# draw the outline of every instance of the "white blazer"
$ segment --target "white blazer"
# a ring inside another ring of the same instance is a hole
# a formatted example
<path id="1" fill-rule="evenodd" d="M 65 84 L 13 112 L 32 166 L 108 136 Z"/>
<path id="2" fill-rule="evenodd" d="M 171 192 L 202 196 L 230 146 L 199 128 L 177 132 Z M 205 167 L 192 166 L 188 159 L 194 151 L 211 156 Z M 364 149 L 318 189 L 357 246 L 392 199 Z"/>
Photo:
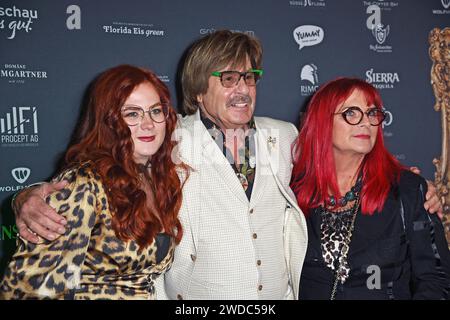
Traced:
<path id="1" fill-rule="evenodd" d="M 291 145 L 297 135 L 296 127 L 289 123 L 268 118 L 255 117 L 256 131 L 256 175 L 250 202 L 231 166 L 200 120 L 199 112 L 193 115 L 180 118 L 175 138 L 179 141 L 178 150 L 181 160 L 193 169 L 184 187 L 182 207 L 179 214 L 184 233 L 181 242 L 176 248 L 172 267 L 165 275 L 158 278 L 155 283 L 158 299 L 286 299 L 297 298 L 302 265 L 307 247 L 307 229 L 304 217 L 289 186 L 292 170 Z"/>

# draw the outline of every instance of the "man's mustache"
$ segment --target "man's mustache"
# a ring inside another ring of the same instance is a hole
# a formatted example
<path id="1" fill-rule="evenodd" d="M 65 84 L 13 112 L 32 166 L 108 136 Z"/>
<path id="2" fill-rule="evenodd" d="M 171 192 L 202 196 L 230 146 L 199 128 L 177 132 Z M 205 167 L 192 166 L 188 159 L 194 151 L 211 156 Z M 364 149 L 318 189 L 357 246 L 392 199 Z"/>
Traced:
<path id="1" fill-rule="evenodd" d="M 244 103 L 248 104 L 252 104 L 252 98 L 248 95 L 235 95 L 227 101 L 226 106 L 229 107 L 236 104 L 240 104 Z"/>

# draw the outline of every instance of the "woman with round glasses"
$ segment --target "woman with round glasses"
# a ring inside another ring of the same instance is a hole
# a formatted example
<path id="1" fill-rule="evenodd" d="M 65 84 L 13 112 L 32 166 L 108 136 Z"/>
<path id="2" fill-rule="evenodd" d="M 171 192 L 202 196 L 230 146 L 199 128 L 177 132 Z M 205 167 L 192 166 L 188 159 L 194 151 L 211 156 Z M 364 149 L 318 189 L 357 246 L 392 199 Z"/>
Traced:
<path id="1" fill-rule="evenodd" d="M 323 85 L 312 98 L 307 111 L 295 146 L 293 175 L 291 184 L 301 208 L 307 217 L 308 233 L 308 246 L 300 282 L 299 299 L 446 299 L 450 284 L 447 270 L 442 266 L 449 262 L 449 254 L 441 223 L 436 215 L 429 215 L 423 206 L 427 185 L 424 179 L 405 169 L 385 148 L 381 124 L 385 118 L 379 94 L 374 87 L 362 80 L 350 78 L 340 78 Z"/>
<path id="2" fill-rule="evenodd" d="M 171 108 L 168 88 L 151 71 L 127 65 L 121 65 L 108 70 L 99 76 L 93 87 L 85 116 L 80 127 L 78 142 L 69 148 L 65 156 L 65 168 L 54 180 L 68 180 L 68 185 L 62 190 L 49 195 L 46 200 L 67 222 L 65 233 L 53 241 L 44 240 L 39 246 L 21 239 L 0 285 L 0 299 L 155 299 L 154 280 L 171 266 L 175 244 L 179 242 L 183 232 L 178 216 L 182 198 L 182 185 L 177 174 L 187 171 L 185 165 L 175 165 L 171 158 L 176 142 L 170 138 L 178 120 L 175 111 Z"/>

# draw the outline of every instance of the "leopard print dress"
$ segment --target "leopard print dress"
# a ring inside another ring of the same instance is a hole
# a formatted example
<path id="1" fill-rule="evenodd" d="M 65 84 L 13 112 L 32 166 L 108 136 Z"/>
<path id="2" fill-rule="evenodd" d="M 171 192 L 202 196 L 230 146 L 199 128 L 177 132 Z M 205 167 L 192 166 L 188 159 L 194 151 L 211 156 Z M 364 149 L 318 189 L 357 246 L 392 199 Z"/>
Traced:
<path id="1" fill-rule="evenodd" d="M 135 241 L 123 241 L 117 238 L 111 224 L 112 216 L 102 182 L 88 162 L 76 168 L 66 171 L 59 175 L 56 180 L 66 179 L 70 184 L 63 190 L 53 193 L 47 198 L 47 202 L 61 215 L 67 220 L 66 233 L 53 241 L 45 241 L 38 245 L 19 239 L 17 248 L 0 284 L 0 299 L 156 299 L 154 280 L 171 266 L 175 244 L 172 238 L 162 233 L 158 234 L 153 243 L 145 248 L 140 248 Z"/>

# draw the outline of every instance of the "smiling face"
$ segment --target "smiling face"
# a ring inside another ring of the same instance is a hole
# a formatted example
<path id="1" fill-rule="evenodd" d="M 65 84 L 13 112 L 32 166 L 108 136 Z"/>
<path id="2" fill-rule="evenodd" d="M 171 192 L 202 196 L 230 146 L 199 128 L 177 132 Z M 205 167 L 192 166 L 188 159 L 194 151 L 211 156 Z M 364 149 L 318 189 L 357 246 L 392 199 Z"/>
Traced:
<path id="1" fill-rule="evenodd" d="M 364 114 L 363 118 L 359 124 L 355 125 L 351 125 L 347 123 L 341 114 L 335 114 L 333 121 L 332 143 L 335 156 L 354 156 L 356 155 L 363 156 L 369 153 L 373 148 L 375 144 L 377 135 L 378 127 L 370 125 L 369 120 L 366 114 Z M 360 108 L 365 113 L 375 106 L 367 106 L 367 101 L 362 91 L 356 89 L 352 93 L 342 105 L 337 106 L 335 113 L 340 113 L 351 107 L 355 106 Z"/>
<path id="2" fill-rule="evenodd" d="M 160 102 L 160 97 L 151 83 L 145 82 L 136 87 L 134 90 L 126 100 L 123 106 L 130 106 L 139 107 L 145 111 L 144 117 L 141 122 L 133 126 L 129 126 L 134 146 L 134 152 L 133 156 L 136 163 L 145 164 L 158 150 L 164 141 L 166 130 L 166 122 L 156 123 L 150 117 L 148 111 Z M 122 107 L 122 115 L 124 115 L 124 107 Z"/>
<path id="3" fill-rule="evenodd" d="M 243 77 L 239 80 L 238 84 L 230 88 L 226 88 L 222 86 L 220 77 L 210 76 L 208 82 L 208 88 L 206 93 L 197 95 L 197 100 L 204 114 L 223 129 L 235 129 L 245 127 L 252 117 L 255 109 L 256 91 L 256 86 L 248 86 L 244 81 Z M 238 71 L 243 72 L 252 69 L 249 59 L 247 57 L 245 66 L 238 68 L 227 67 L 216 71 Z"/>

